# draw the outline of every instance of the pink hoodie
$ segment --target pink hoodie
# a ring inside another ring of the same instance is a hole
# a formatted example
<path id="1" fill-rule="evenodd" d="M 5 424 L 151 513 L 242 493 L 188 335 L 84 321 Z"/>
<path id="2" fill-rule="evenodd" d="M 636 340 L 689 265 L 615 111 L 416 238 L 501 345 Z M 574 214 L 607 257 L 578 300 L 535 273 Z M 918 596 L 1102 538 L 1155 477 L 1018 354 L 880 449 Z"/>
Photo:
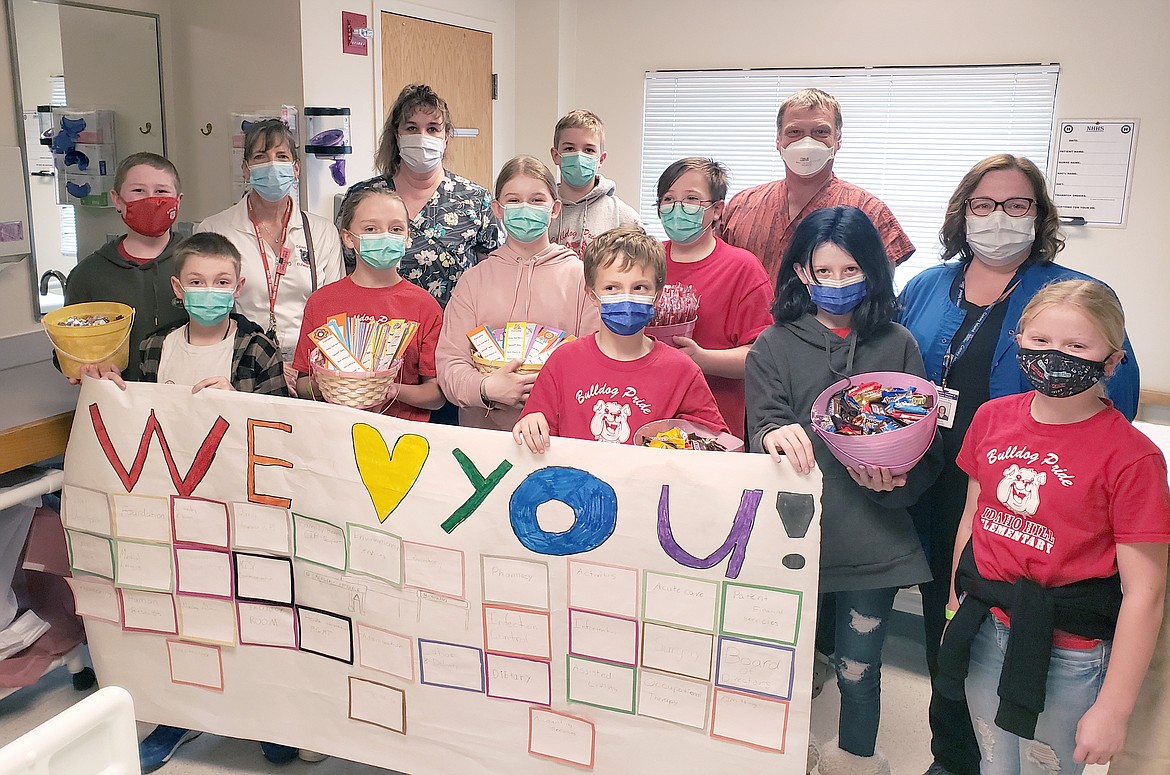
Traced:
<path id="1" fill-rule="evenodd" d="M 505 244 L 461 276 L 445 309 L 444 320 L 436 353 L 436 362 L 439 384 L 448 400 L 460 407 L 460 426 L 510 431 L 519 417 L 520 408 L 486 409 L 480 398 L 480 383 L 484 377 L 472 360 L 468 332 L 482 325 L 498 328 L 511 321 L 528 321 L 559 329 L 577 337 L 597 331 L 600 325 L 598 311 L 586 296 L 583 263 L 571 249 L 554 243 L 531 259 L 522 259 L 509 244 Z"/>

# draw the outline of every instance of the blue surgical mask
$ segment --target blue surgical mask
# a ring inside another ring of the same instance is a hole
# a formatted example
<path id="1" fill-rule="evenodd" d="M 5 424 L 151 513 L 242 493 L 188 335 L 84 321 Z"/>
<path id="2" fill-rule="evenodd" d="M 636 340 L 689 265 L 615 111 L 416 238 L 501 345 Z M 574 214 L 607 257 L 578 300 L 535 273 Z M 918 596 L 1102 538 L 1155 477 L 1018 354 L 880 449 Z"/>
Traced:
<path id="1" fill-rule="evenodd" d="M 232 310 L 235 302 L 234 291 L 214 288 L 184 288 L 184 306 L 190 318 L 198 324 L 207 327 L 216 325 L 224 320 Z"/>
<path id="2" fill-rule="evenodd" d="M 406 248 L 406 235 L 389 233 L 355 235 L 358 240 L 358 254 L 363 262 L 372 268 L 378 270 L 384 270 L 397 266 L 405 254 Z"/>
<path id="3" fill-rule="evenodd" d="M 691 243 L 698 239 L 705 230 L 703 223 L 707 207 L 699 205 L 687 205 L 680 201 L 660 208 L 660 219 L 664 230 L 672 242 L 683 244 Z M 697 211 L 691 212 L 689 207 L 697 207 Z"/>
<path id="4" fill-rule="evenodd" d="M 639 333 L 650 323 L 654 316 L 655 295 L 621 294 L 598 296 L 600 303 L 600 316 L 603 323 L 611 332 L 620 336 L 630 336 Z"/>
<path id="5" fill-rule="evenodd" d="M 867 295 L 867 286 L 864 275 L 858 275 L 852 279 L 838 281 L 825 280 L 818 284 L 811 284 L 807 286 L 812 302 L 820 309 L 830 314 L 841 315 L 852 312 Z"/>
<path id="6" fill-rule="evenodd" d="M 522 243 L 529 243 L 538 239 L 548 231 L 551 214 L 551 208 L 532 205 L 525 203 L 503 204 L 504 216 L 503 221 L 506 232 L 512 238 Z"/>
<path id="7" fill-rule="evenodd" d="M 583 188 L 594 181 L 600 157 L 581 152 L 561 153 L 560 169 L 562 181 L 574 188 Z"/>
<path id="8" fill-rule="evenodd" d="M 279 201 L 290 194 L 296 183 L 295 165 L 290 162 L 280 162 L 274 161 L 249 166 L 249 186 L 265 200 L 271 202 Z"/>

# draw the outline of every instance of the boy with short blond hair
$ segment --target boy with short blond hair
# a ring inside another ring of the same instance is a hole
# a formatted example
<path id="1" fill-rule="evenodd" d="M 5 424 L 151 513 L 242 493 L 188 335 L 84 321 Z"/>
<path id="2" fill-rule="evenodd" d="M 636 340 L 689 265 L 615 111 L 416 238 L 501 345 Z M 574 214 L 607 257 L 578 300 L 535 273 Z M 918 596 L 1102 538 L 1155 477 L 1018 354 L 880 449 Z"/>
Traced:
<path id="1" fill-rule="evenodd" d="M 636 225 L 616 228 L 601 235 L 586 248 L 584 259 L 586 284 L 591 301 L 599 310 L 603 327 L 596 333 L 565 344 L 553 352 L 536 381 L 521 416 L 513 430 L 514 439 L 536 453 L 544 453 L 552 436 L 633 444 L 634 432 L 651 421 L 680 418 L 701 424 L 716 433 L 728 430 L 700 369 L 688 356 L 644 334 L 644 329 L 653 317 L 655 303 L 665 282 L 666 266 L 663 246 Z"/>
<path id="2" fill-rule="evenodd" d="M 559 193 L 562 203 L 561 214 L 552 221 L 550 233 L 552 241 L 567 246 L 580 255 L 591 241 L 600 234 L 612 228 L 639 223 L 637 212 L 617 197 L 615 184 L 596 172 L 606 159 L 604 126 L 600 118 L 591 111 L 579 109 L 566 114 L 556 125 L 551 156 L 560 171 Z"/>
<path id="3" fill-rule="evenodd" d="M 224 235 L 204 231 L 184 240 L 174 250 L 174 274 L 170 281 L 172 293 L 189 315 L 187 323 L 157 331 L 143 341 L 140 348 L 141 381 L 192 386 L 192 393 L 208 388 L 283 396 L 288 394 L 278 349 L 258 325 L 232 310 L 245 281 L 241 276 L 241 255 Z M 124 381 L 112 374 L 108 376 L 124 388 Z"/>

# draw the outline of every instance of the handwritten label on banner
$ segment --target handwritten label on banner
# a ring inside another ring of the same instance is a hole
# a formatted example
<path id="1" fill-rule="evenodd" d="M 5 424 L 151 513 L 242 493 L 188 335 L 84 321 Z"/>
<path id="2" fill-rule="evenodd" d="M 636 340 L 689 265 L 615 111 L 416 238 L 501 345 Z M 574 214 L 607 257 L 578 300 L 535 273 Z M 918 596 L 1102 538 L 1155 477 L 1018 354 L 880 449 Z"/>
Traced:
<path id="1" fill-rule="evenodd" d="M 502 433 L 417 424 L 320 403 L 154 385 L 113 386 L 85 381 L 66 457 L 65 517 L 78 600 L 98 675 L 130 690 L 143 719 L 301 747 L 416 774 L 510 772 L 525 775 L 547 772 L 552 760 L 601 773 L 723 771 L 728 767 L 786 775 L 805 772 L 819 540 L 818 504 L 808 529 L 787 527 L 775 505 L 798 496 L 819 504 L 819 474 L 801 478 L 762 455 L 655 450 L 558 439 L 546 456 L 533 456 Z"/>

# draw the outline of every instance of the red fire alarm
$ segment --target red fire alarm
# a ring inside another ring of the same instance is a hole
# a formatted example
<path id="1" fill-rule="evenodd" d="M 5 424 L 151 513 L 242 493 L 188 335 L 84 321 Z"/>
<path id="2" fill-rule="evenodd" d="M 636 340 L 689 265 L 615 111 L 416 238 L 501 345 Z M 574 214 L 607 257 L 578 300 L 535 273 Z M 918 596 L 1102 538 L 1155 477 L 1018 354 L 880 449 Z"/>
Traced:
<path id="1" fill-rule="evenodd" d="M 369 40 L 373 38 L 373 31 L 367 26 L 368 20 L 367 15 L 342 11 L 342 49 L 343 53 L 367 56 Z"/>

